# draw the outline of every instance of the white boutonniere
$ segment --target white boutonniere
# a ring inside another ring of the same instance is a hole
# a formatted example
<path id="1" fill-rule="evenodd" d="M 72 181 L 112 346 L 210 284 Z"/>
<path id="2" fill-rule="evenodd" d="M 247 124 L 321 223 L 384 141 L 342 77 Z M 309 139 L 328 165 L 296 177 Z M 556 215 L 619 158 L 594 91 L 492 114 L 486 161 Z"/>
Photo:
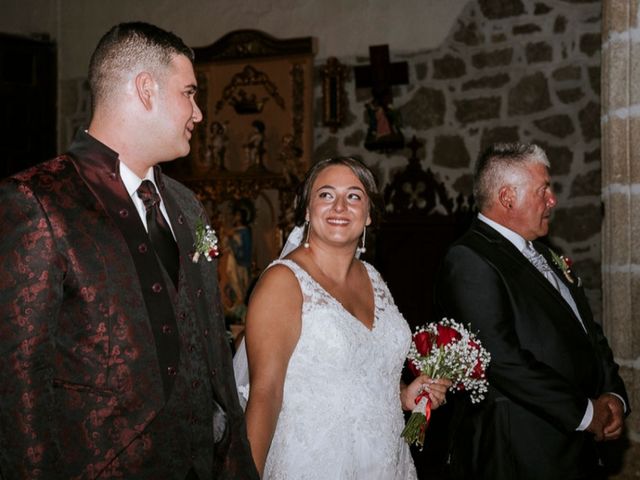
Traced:
<path id="1" fill-rule="evenodd" d="M 218 248 L 218 238 L 213 228 L 209 225 L 199 221 L 196 227 L 195 234 L 196 238 L 194 246 L 195 251 L 192 257 L 192 262 L 197 263 L 200 257 L 203 256 L 210 262 L 215 258 L 219 256 L 220 252 Z"/>

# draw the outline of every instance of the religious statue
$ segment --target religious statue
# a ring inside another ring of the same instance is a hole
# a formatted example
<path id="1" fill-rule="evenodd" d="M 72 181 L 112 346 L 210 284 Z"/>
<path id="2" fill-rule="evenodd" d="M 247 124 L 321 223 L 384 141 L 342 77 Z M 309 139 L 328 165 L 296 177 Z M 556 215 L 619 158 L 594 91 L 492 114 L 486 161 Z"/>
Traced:
<path id="1" fill-rule="evenodd" d="M 249 137 L 247 143 L 243 145 L 246 154 L 246 158 L 249 169 L 259 168 L 260 169 L 264 169 L 262 162 L 262 158 L 264 153 L 265 125 L 261 120 L 254 120 L 251 125 L 253 130 Z"/>
<path id="2" fill-rule="evenodd" d="M 217 121 L 213 121 L 210 126 L 210 139 L 209 148 L 207 154 L 211 156 L 211 162 L 216 170 L 226 170 L 224 163 L 227 143 L 228 141 L 228 137 L 226 133 L 226 125 Z"/>

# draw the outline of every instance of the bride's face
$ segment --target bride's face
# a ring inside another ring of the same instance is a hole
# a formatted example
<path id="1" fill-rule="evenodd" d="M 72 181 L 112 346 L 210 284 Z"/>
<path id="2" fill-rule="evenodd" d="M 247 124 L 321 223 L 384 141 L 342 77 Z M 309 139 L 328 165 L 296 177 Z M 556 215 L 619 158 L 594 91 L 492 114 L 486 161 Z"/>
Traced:
<path id="1" fill-rule="evenodd" d="M 349 167 L 342 165 L 333 165 L 322 170 L 318 175 L 312 187 L 307 212 L 311 227 L 310 242 L 319 241 L 339 246 L 353 245 L 354 251 L 366 225 L 372 223 L 369 214 L 369 198 L 362 183 Z"/>

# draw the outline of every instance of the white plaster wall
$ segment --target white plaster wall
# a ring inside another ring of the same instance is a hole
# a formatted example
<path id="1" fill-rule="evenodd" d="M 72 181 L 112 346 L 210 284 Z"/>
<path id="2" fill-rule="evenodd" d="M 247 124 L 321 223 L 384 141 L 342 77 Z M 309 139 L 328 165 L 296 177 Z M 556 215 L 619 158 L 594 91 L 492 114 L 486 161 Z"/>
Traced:
<path id="1" fill-rule="evenodd" d="M 449 32 L 467 0 L 398 0 L 394 2 L 387 0 L 134 0 L 47 0 L 59 4 L 59 21 L 57 37 L 59 44 L 59 77 L 65 79 L 85 76 L 90 55 L 100 36 L 114 24 L 125 21 L 144 20 L 173 31 L 191 46 L 208 45 L 232 30 L 249 28 L 261 30 L 279 38 L 310 36 L 317 38 L 318 60 L 333 56 L 368 55 L 369 45 L 389 44 L 392 54 L 420 51 L 436 47 Z M 25 0 L 0 0 L 18 4 Z"/>

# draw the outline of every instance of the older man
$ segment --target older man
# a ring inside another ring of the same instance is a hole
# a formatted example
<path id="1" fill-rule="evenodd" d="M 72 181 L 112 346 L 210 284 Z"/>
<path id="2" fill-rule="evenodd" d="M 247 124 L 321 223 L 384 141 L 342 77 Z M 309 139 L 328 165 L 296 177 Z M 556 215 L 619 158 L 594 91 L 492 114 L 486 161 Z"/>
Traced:
<path id="1" fill-rule="evenodd" d="M 176 35 L 143 22 L 115 25 L 100 41 L 91 59 L 89 76 L 94 112 L 88 129 L 79 132 L 67 153 L 8 179 L 0 184 L 0 441 L 0 478 L 68 479 L 77 478 L 172 479 L 257 478 L 234 385 L 230 353 L 219 302 L 215 262 L 208 262 L 205 254 L 194 259 L 194 247 L 214 247 L 210 238 L 207 245 L 196 245 L 195 229 L 206 222 L 206 215 L 192 192 L 161 173 L 159 164 L 188 154 L 192 129 L 203 118 L 194 98 L 197 86 L 192 64 L 193 53 Z"/>
<path id="2" fill-rule="evenodd" d="M 474 176 L 474 193 L 480 213 L 468 232 L 448 251 L 436 283 L 435 301 L 441 314 L 465 323 L 475 332 L 493 357 L 488 376 L 490 386 L 487 398 L 477 406 L 457 401 L 455 407 L 450 460 L 453 477 L 462 479 L 511 480 L 515 479 L 558 480 L 597 478 L 598 456 L 595 441 L 617 439 L 622 432 L 624 412 L 629 410 L 627 396 L 611 351 L 599 325 L 594 321 L 579 279 L 566 261 L 537 239 L 547 236 L 551 212 L 557 200 L 552 190 L 548 171 L 549 163 L 543 150 L 534 145 L 498 144 L 488 149 L 479 159 Z"/>

